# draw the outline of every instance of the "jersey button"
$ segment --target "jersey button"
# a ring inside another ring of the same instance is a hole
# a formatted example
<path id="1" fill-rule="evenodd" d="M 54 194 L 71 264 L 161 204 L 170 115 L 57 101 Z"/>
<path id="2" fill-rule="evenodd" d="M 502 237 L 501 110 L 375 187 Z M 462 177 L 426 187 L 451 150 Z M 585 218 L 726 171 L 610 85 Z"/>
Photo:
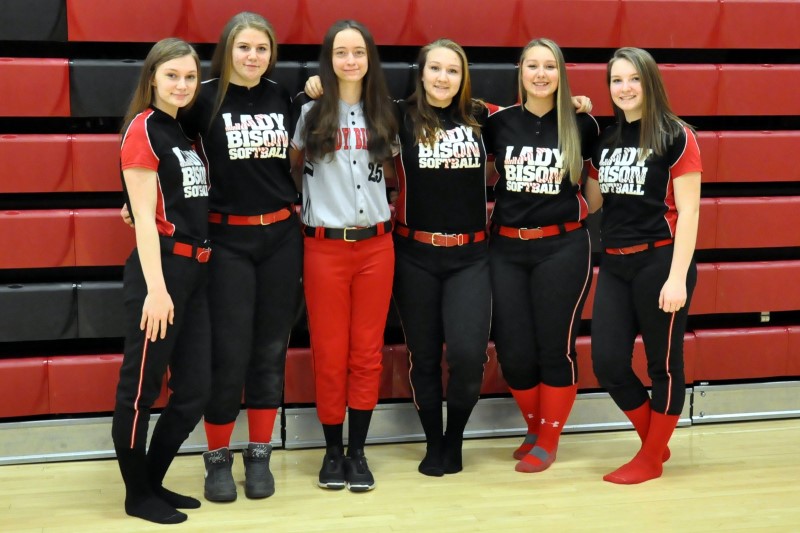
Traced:
<path id="1" fill-rule="evenodd" d="M 357 189 L 360 189 L 362 187 L 359 185 L 357 185 Z"/>
<path id="2" fill-rule="evenodd" d="M 353 161 L 353 164 L 355 165 L 358 163 L 355 161 Z"/>
<path id="3" fill-rule="evenodd" d="M 363 214 L 364 210 L 363 212 L 363 209 L 360 209 L 359 212 L 361 214 Z"/>

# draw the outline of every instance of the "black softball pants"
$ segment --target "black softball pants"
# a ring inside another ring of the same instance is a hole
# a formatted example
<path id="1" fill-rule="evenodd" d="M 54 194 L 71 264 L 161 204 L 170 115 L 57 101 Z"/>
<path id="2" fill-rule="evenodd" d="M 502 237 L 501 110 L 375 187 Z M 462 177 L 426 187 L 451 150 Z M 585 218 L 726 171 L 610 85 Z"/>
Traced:
<path id="1" fill-rule="evenodd" d="M 414 401 L 419 410 L 440 409 L 443 396 L 442 373 L 443 343 L 446 343 L 445 355 L 449 372 L 446 396 L 449 407 L 471 410 L 478 401 L 486 362 L 491 312 L 491 292 L 486 241 L 448 248 L 437 247 L 395 235 L 395 270 L 393 298 L 402 322 L 411 364 L 410 377 Z"/>
<path id="2" fill-rule="evenodd" d="M 174 324 L 168 325 L 166 337 L 152 342 L 144 338 L 146 333 L 139 328 L 143 305 L 147 290 L 137 251 L 133 251 L 126 263 L 123 278 L 123 289 L 126 326 L 125 351 L 121 368 L 112 425 L 112 437 L 117 450 L 145 450 L 151 408 L 161 392 L 163 379 L 169 367 L 169 387 L 172 393 L 156 424 L 151 447 L 167 448 L 175 452 L 199 422 L 207 401 L 210 382 L 210 331 L 207 295 L 208 266 L 190 258 L 162 253 L 162 268 L 167 288 L 174 305 Z"/>
<path id="3" fill-rule="evenodd" d="M 687 303 L 678 313 L 666 313 L 658 307 L 659 294 L 669 275 L 674 247 L 670 245 L 629 255 L 603 255 L 595 296 L 592 318 L 592 354 L 594 371 L 600 383 L 609 393 L 617 405 L 624 411 L 635 409 L 648 400 L 647 390 L 632 370 L 632 355 L 636 334 L 642 334 L 647 360 L 648 374 L 652 382 L 652 409 L 660 413 L 675 415 L 681 414 L 685 399 L 685 384 L 683 346 L 689 307 L 697 276 L 696 266 L 693 260 L 687 274 Z"/>
<path id="4" fill-rule="evenodd" d="M 302 252 L 302 237 L 297 216 L 293 214 L 289 219 L 266 226 L 236 226 L 224 224 L 208 224 L 213 247 L 213 257 L 210 263 L 209 301 L 211 306 L 212 344 L 212 374 L 211 397 L 205 412 L 205 422 L 221 425 L 235 421 L 240 410 L 243 388 L 246 407 L 256 409 L 272 409 L 280 406 L 283 392 L 286 354 L 292 328 L 297 318 L 301 300 Z"/>
<path id="5" fill-rule="evenodd" d="M 587 229 L 580 229 L 555 236 L 532 240 L 514 239 L 493 234 L 490 243 L 490 258 L 493 299 L 493 334 L 503 375 L 510 388 L 517 390 L 527 390 L 541 383 L 555 387 L 569 386 L 577 383 L 578 375 L 575 344 L 580 324 L 582 309 L 591 284 L 592 273 L 590 240 Z"/>

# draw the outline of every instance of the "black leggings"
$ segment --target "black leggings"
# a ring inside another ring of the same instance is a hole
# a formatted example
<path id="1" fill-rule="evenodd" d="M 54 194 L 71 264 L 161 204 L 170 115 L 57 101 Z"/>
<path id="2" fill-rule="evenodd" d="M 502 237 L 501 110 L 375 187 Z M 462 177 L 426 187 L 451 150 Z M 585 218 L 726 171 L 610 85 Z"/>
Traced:
<path id="1" fill-rule="evenodd" d="M 575 344 L 580 324 L 582 310 L 592 280 L 591 246 L 587 230 L 579 229 L 561 235 L 533 240 L 514 239 L 493 234 L 490 247 L 490 259 L 493 296 L 493 328 L 498 357 L 505 380 L 512 389 L 527 390 L 541 383 L 558 388 L 576 384 L 578 377 Z"/>
<path id="2" fill-rule="evenodd" d="M 478 400 L 486 361 L 491 313 L 491 298 L 487 246 L 486 241 L 448 248 L 436 247 L 395 235 L 395 271 L 393 297 L 402 322 L 411 363 L 410 379 L 415 403 L 418 409 L 440 408 L 443 396 L 442 377 L 442 350 L 445 342 L 449 375 L 446 396 L 449 406 L 471 410 Z"/>
<path id="3" fill-rule="evenodd" d="M 648 400 L 647 390 L 632 369 L 633 346 L 637 333 L 642 333 L 648 364 L 648 374 L 652 382 L 652 408 L 658 412 L 673 415 L 681 414 L 685 398 L 685 384 L 683 346 L 689 307 L 697 276 L 696 266 L 693 260 L 687 274 L 687 303 L 678 313 L 666 313 L 658 307 L 659 294 L 669 274 L 674 246 L 665 246 L 630 255 L 603 255 L 597 286 L 592 317 L 592 354 L 594 371 L 600 383 L 624 412 L 635 409 Z"/>
<path id="4" fill-rule="evenodd" d="M 235 226 L 210 223 L 209 228 L 214 250 L 210 271 L 209 297 L 211 308 L 212 340 L 212 378 L 211 397 L 205 412 L 205 421 L 214 424 L 228 424 L 235 420 L 241 408 L 242 390 L 247 408 L 263 409 L 280 407 L 283 392 L 286 354 L 291 331 L 297 317 L 302 291 L 302 238 L 297 217 L 293 214 L 289 219 L 267 226 Z"/>

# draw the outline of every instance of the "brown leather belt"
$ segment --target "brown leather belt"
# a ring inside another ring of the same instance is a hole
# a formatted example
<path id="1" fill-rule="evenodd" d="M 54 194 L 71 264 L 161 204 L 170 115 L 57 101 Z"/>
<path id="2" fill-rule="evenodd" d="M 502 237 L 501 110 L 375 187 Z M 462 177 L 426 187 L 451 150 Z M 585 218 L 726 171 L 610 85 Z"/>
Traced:
<path id="1" fill-rule="evenodd" d="M 618 255 L 624 255 L 633 254 L 650 249 L 666 246 L 673 243 L 673 239 L 666 239 L 658 241 L 619 248 L 606 248 L 605 251 L 607 254 Z"/>
<path id="2" fill-rule="evenodd" d="M 437 247 L 446 247 L 461 246 L 466 244 L 484 241 L 487 234 L 483 231 L 472 233 L 449 234 L 438 232 L 433 233 L 429 232 L 415 230 L 403 225 L 397 225 L 395 229 L 395 233 L 403 237 L 407 237 L 419 242 Z"/>
<path id="3" fill-rule="evenodd" d="M 213 212 L 208 214 L 208 221 L 212 223 L 234 225 L 268 225 L 288 219 L 292 213 L 290 208 L 286 207 L 276 211 L 258 215 L 242 216 L 244 215 L 233 215 Z"/>
<path id="4" fill-rule="evenodd" d="M 582 228 L 583 222 L 568 222 L 563 224 L 558 224 L 534 228 L 516 228 L 505 226 L 497 226 L 497 233 L 502 236 L 510 238 L 514 238 L 524 240 L 530 240 L 550 237 L 569 232 Z"/>

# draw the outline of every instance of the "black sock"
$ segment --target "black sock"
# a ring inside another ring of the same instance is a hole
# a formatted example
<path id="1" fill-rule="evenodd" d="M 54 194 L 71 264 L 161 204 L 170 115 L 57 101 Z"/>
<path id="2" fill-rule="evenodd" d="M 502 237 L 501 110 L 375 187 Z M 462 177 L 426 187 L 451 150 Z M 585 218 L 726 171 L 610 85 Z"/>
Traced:
<path id="1" fill-rule="evenodd" d="M 126 497 L 125 507 L 126 513 L 131 516 L 137 517 L 152 522 L 160 524 L 175 524 L 183 522 L 187 519 L 187 515 L 178 511 L 163 500 L 156 496 L 151 494 L 143 498 L 130 501 Z"/>
<path id="2" fill-rule="evenodd" d="M 444 438 L 444 450 L 443 459 L 444 473 L 449 474 L 460 472 L 463 468 L 462 455 L 463 433 L 472 410 L 472 408 L 462 408 L 448 405 L 447 412 L 447 427 Z"/>
<path id="3" fill-rule="evenodd" d="M 343 424 L 323 424 L 323 429 L 326 445 L 327 452 L 332 453 L 330 452 L 341 454 L 343 450 Z"/>
<path id="4" fill-rule="evenodd" d="M 363 410 L 348 408 L 348 453 L 352 450 L 363 450 L 368 432 L 373 410 Z"/>
<path id="5" fill-rule="evenodd" d="M 419 409 L 418 414 L 426 436 L 426 455 L 419 465 L 417 470 L 422 474 L 435 477 L 441 477 L 444 473 L 442 453 L 443 429 L 443 424 L 441 407 L 437 407 L 432 409 Z"/>
<path id="6" fill-rule="evenodd" d="M 171 491 L 162 486 L 154 488 L 154 494 L 176 509 L 195 509 L 200 508 L 201 502 L 197 499 Z"/>

